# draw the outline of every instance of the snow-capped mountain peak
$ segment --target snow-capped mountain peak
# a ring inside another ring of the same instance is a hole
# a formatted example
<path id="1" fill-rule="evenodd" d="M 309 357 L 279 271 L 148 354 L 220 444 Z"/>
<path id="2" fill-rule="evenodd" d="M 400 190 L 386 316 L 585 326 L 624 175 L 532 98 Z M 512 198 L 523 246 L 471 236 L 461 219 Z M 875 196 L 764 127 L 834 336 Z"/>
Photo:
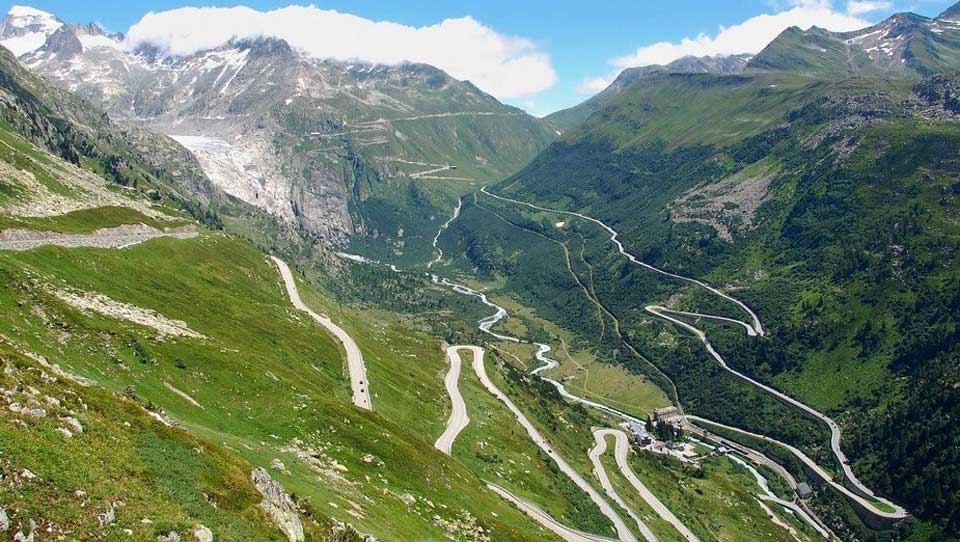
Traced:
<path id="1" fill-rule="evenodd" d="M 6 16 L 0 24 L 0 44 L 19 56 L 37 49 L 44 45 L 46 39 L 64 25 L 62 21 L 52 14 L 28 6 L 14 5 L 8 12 Z"/>
<path id="2" fill-rule="evenodd" d="M 10 8 L 7 15 L 12 18 L 20 20 L 27 20 L 32 22 L 53 21 L 57 21 L 58 19 L 50 13 L 29 6 L 15 5 Z"/>

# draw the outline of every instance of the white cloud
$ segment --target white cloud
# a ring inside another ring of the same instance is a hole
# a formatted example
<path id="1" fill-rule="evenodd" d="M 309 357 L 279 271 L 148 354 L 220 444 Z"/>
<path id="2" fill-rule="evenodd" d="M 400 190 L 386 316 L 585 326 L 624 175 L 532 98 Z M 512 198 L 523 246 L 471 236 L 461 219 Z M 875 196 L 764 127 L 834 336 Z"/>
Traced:
<path id="1" fill-rule="evenodd" d="M 127 39 L 130 47 L 145 43 L 153 44 L 173 55 L 184 55 L 221 45 L 235 37 L 271 36 L 284 39 L 292 46 L 316 57 L 395 64 L 407 61 L 427 63 L 442 69 L 455 78 L 468 80 L 499 98 L 512 98 L 534 94 L 552 87 L 557 79 L 549 57 L 529 39 L 503 35 L 470 17 L 447 19 L 429 26 L 413 27 L 387 21 L 374 21 L 350 14 L 316 8 L 311 5 L 286 7 L 264 12 L 245 7 L 221 8 L 189 7 L 160 12 L 150 12 L 130 28 Z"/>
<path id="2" fill-rule="evenodd" d="M 852 15 L 859 15 L 882 10 L 887 10 L 893 7 L 893 3 L 890 1 L 877 1 L 863 0 L 865 1 L 850 0 L 847 5 L 847 12 Z"/>
<path id="3" fill-rule="evenodd" d="M 701 34 L 697 36 L 684 38 L 678 42 L 660 42 L 640 47 L 633 53 L 611 60 L 612 65 L 621 69 L 628 67 L 667 63 L 687 55 L 700 56 L 709 56 L 745 53 L 757 53 L 786 28 L 796 26 L 806 29 L 814 25 L 834 31 L 846 31 L 865 27 L 871 24 L 851 14 L 836 11 L 827 0 L 803 0 L 791 3 L 792 7 L 774 14 L 761 14 L 729 27 L 721 27 L 715 35 Z"/>

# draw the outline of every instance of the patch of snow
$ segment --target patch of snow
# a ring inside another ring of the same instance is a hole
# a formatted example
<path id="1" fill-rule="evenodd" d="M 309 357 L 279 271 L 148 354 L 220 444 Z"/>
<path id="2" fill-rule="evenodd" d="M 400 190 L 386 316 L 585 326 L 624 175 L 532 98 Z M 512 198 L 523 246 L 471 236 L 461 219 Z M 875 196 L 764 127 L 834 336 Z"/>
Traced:
<path id="1" fill-rule="evenodd" d="M 857 43 L 864 40 L 869 37 L 886 31 L 885 29 L 881 29 L 875 31 L 860 35 L 850 39 L 846 40 L 846 43 L 849 44 Z"/>
<path id="2" fill-rule="evenodd" d="M 233 74 L 226 82 L 220 90 L 220 94 L 224 96 L 231 84 L 236 78 L 246 65 L 249 52 L 250 50 L 246 49 L 241 51 L 231 50 L 224 52 L 223 59 L 224 67 L 214 84 L 216 86 L 223 74 L 232 69 L 235 70 Z"/>
<path id="3" fill-rule="evenodd" d="M 20 56 L 38 49 L 46 42 L 47 35 L 41 32 L 32 32 L 23 35 L 10 38 L 0 41 L 1 44 L 12 52 L 15 56 Z"/>
<path id="4" fill-rule="evenodd" d="M 118 41 L 107 36 L 101 35 L 82 34 L 78 33 L 77 37 L 84 51 L 102 47 L 119 50 L 123 50 L 123 45 Z"/>
<path id="5" fill-rule="evenodd" d="M 8 26 L 17 29 L 16 33 L 21 35 L 10 36 L 0 42 L 4 46 L 13 52 L 17 57 L 40 48 L 45 43 L 47 36 L 52 34 L 64 24 L 47 12 L 27 6 L 15 5 L 8 12 Z"/>
<path id="6" fill-rule="evenodd" d="M 20 5 L 13 5 L 8 12 L 8 15 L 14 18 L 27 18 L 32 17 L 50 19 L 56 18 L 48 12 L 28 6 Z"/>

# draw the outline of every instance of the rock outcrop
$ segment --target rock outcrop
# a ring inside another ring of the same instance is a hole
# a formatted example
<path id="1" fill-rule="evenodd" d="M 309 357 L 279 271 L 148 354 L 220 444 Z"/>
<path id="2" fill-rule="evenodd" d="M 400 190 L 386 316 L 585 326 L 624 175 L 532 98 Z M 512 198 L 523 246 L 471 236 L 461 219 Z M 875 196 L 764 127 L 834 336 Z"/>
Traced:
<path id="1" fill-rule="evenodd" d="M 268 472 L 261 468 L 256 468 L 251 473 L 251 479 L 258 491 L 262 494 L 264 498 L 260 506 L 276 525 L 288 538 L 290 542 L 302 542 L 304 538 L 303 527 L 295 504 L 281 485 L 272 479 Z"/>

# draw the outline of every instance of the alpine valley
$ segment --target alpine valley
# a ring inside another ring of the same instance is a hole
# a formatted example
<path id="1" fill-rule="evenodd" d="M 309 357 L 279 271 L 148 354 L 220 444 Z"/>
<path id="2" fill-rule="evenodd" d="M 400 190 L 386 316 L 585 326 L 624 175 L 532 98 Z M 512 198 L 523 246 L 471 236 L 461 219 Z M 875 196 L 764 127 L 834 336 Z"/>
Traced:
<path id="1" fill-rule="evenodd" d="M 697 542 L 960 542 L 960 7 L 959 3 L 933 19 L 906 12 L 856 31 L 788 28 L 758 52 L 677 60 L 623 70 L 605 90 L 572 107 L 539 119 L 430 64 L 323 59 L 274 36 L 237 37 L 187 55 L 26 6 L 13 6 L 0 28 L 0 537 L 21 542 L 68 540 L 218 541 Z"/>

